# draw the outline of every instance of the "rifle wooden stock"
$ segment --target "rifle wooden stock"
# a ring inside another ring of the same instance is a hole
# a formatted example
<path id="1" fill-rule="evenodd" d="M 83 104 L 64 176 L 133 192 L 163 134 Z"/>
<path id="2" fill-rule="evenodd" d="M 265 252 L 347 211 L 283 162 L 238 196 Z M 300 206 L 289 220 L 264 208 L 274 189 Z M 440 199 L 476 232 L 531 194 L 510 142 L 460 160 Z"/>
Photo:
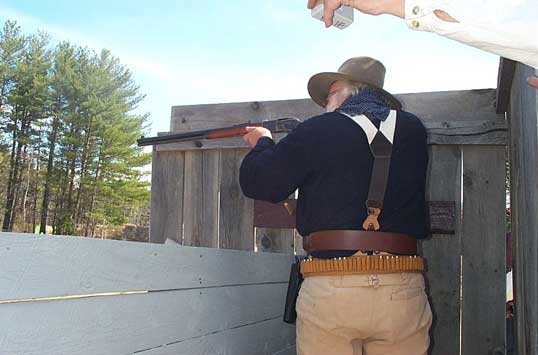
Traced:
<path id="1" fill-rule="evenodd" d="M 247 134 L 246 126 L 242 127 L 226 129 L 218 130 L 208 133 L 206 138 L 209 139 L 213 139 L 226 138 L 240 136 Z"/>

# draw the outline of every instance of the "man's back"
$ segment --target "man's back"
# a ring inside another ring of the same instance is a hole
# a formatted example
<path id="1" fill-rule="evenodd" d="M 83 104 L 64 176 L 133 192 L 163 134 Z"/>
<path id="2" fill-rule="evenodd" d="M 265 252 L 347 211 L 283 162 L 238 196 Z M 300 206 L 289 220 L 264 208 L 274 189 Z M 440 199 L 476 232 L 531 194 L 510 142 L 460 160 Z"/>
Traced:
<path id="1" fill-rule="evenodd" d="M 243 161 L 240 180 L 243 191 L 248 197 L 276 202 L 284 199 L 298 187 L 297 230 L 304 236 L 316 231 L 345 229 L 362 230 L 362 224 L 366 216 L 366 203 L 372 170 L 373 158 L 366 135 L 360 126 L 347 116 L 334 112 L 314 117 L 304 122 L 277 145 L 267 138 L 260 139 L 257 145 Z M 382 231 L 405 233 L 424 238 L 427 233 L 424 195 L 427 161 L 426 130 L 418 118 L 404 111 L 398 111 L 390 169 L 382 213 L 379 218 Z"/>

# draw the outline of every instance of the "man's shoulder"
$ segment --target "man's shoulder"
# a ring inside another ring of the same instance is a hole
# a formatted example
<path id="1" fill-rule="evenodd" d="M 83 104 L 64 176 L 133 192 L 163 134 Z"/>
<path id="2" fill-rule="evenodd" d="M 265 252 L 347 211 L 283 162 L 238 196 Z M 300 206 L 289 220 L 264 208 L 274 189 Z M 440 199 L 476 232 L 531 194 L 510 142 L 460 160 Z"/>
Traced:
<path id="1" fill-rule="evenodd" d="M 341 117 L 346 117 L 341 114 L 336 112 L 327 112 L 304 120 L 301 124 L 303 127 L 311 129 L 324 129 L 330 126 L 334 126 L 335 122 L 335 117 L 337 119 Z"/>
<path id="2" fill-rule="evenodd" d="M 426 129 L 423 121 L 418 117 L 412 113 L 406 111 L 400 110 L 397 117 L 398 123 L 402 129 L 415 132 L 419 131 L 426 132 Z"/>

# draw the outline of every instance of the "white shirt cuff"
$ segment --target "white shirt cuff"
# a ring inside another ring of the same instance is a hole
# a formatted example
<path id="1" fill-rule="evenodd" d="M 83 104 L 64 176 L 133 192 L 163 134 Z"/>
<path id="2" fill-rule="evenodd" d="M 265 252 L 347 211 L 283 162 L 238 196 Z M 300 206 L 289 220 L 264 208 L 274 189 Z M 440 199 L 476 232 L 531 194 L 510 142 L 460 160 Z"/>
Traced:
<path id="1" fill-rule="evenodd" d="M 443 10 L 443 5 L 436 1 L 426 0 L 405 0 L 405 20 L 407 25 L 410 29 L 419 31 L 436 32 L 436 23 L 440 20 L 434 13 L 435 10 Z"/>

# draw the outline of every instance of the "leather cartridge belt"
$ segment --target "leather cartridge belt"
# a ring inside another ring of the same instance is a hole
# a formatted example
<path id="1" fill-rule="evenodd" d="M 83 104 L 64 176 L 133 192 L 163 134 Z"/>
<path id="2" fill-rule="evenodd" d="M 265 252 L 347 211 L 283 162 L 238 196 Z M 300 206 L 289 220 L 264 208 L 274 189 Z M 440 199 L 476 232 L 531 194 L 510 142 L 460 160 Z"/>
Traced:
<path id="1" fill-rule="evenodd" d="M 392 254 L 407 255 L 417 255 L 417 246 L 415 237 L 406 234 L 371 231 L 347 230 L 330 230 L 315 232 L 303 238 L 303 248 L 308 252 L 337 250 L 370 251 L 388 252 Z"/>
<path id="2" fill-rule="evenodd" d="M 420 272 L 424 271 L 424 262 L 422 258 L 418 256 L 377 255 L 359 255 L 345 258 L 331 259 L 322 259 L 310 258 L 301 262 L 300 266 L 300 270 L 303 277 L 318 276 L 335 276 L 361 274 L 376 274 L 397 273 Z"/>

